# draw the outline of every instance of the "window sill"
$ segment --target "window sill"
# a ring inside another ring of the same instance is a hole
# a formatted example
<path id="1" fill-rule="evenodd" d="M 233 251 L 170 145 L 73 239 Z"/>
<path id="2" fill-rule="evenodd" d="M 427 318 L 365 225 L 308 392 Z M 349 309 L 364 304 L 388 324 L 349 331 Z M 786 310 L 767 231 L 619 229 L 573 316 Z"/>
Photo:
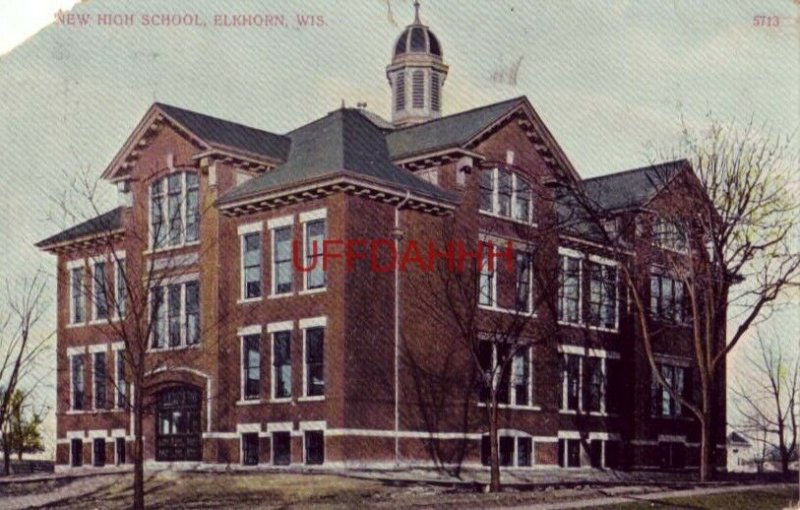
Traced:
<path id="1" fill-rule="evenodd" d="M 93 326 L 104 325 L 109 324 L 110 320 L 108 318 L 104 318 L 100 319 L 97 319 L 93 320 L 88 323 L 89 326 Z M 114 320 L 112 319 L 111 319 L 112 322 Z"/>
<path id="2" fill-rule="evenodd" d="M 324 293 L 327 289 L 327 287 L 321 287 L 323 288 L 306 289 L 298 292 L 298 295 L 311 295 L 315 294 Z"/>
<path id="3" fill-rule="evenodd" d="M 533 221 L 528 222 L 521 220 L 508 216 L 504 216 L 496 213 L 485 211 L 479 209 L 479 214 L 490 218 L 497 219 L 529 227 L 538 227 L 537 223 Z"/>
<path id="4" fill-rule="evenodd" d="M 264 298 L 260 296 L 259 297 L 247 298 L 241 298 L 236 301 L 236 303 L 240 305 L 243 304 L 249 304 L 261 302 Z"/>
<path id="5" fill-rule="evenodd" d="M 87 322 L 80 322 L 78 323 L 70 323 L 65 326 L 66 329 L 73 329 L 87 326 Z"/>
<path id="6" fill-rule="evenodd" d="M 610 328 L 598 326 L 594 326 L 590 325 L 586 327 L 590 330 L 601 332 L 611 333 L 615 334 L 619 333 L 619 329 L 618 327 L 614 328 Z"/>
<path id="7" fill-rule="evenodd" d="M 200 240 L 194 241 L 177 245 L 158 248 L 149 247 L 148 249 L 143 252 L 143 255 L 149 256 L 150 255 L 157 255 L 181 249 L 186 248 L 196 247 L 200 245 Z"/>
<path id="8" fill-rule="evenodd" d="M 525 317 L 536 318 L 537 314 L 534 312 L 528 312 L 512 309 L 489 305 L 479 304 L 478 307 L 483 310 L 496 312 L 503 313 L 512 314 Z"/>
<path id="9" fill-rule="evenodd" d="M 614 417 L 619 415 L 600 411 L 591 411 L 587 412 L 568 409 L 559 409 L 559 414 L 568 415 L 576 415 L 596 417 Z"/>
<path id="10" fill-rule="evenodd" d="M 269 400 L 270 405 L 271 404 L 283 404 L 292 403 L 292 398 L 273 398 Z"/>
<path id="11" fill-rule="evenodd" d="M 195 344 L 187 345 L 182 345 L 170 347 L 158 347 L 156 348 L 152 347 L 148 347 L 146 351 L 148 353 L 156 353 L 177 351 L 193 349 L 199 349 L 201 345 L 199 342 Z"/>
<path id="12" fill-rule="evenodd" d="M 278 299 L 296 296 L 294 292 L 288 292 L 290 293 L 272 294 L 268 295 L 266 299 Z"/>
<path id="13" fill-rule="evenodd" d="M 238 400 L 235 404 L 235 405 L 240 406 L 261 405 L 266 403 L 266 401 L 261 399 L 248 399 L 246 400 Z"/>
<path id="14" fill-rule="evenodd" d="M 297 398 L 298 402 L 317 402 L 326 400 L 324 395 L 322 396 L 305 396 Z"/>
<path id="15" fill-rule="evenodd" d="M 557 323 L 560 326 L 572 327 L 579 328 L 583 328 L 587 325 L 583 322 L 567 322 L 562 320 L 558 320 Z"/>
<path id="16" fill-rule="evenodd" d="M 541 411 L 541 406 L 535 405 L 530 405 L 508 404 L 498 403 L 498 409 L 520 410 L 523 411 Z M 477 407 L 487 407 L 487 403 L 479 402 Z"/>

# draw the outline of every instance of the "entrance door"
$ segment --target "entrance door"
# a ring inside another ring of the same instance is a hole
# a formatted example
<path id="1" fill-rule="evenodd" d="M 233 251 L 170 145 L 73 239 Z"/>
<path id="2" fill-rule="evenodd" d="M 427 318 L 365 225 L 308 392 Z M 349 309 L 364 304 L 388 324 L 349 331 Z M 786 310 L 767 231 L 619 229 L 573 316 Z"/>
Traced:
<path id="1" fill-rule="evenodd" d="M 157 406 L 156 441 L 156 461 L 201 461 L 201 423 L 200 419 L 201 407 L 200 403 L 201 397 L 200 391 L 189 387 L 177 387 L 162 391 L 158 396 Z"/>

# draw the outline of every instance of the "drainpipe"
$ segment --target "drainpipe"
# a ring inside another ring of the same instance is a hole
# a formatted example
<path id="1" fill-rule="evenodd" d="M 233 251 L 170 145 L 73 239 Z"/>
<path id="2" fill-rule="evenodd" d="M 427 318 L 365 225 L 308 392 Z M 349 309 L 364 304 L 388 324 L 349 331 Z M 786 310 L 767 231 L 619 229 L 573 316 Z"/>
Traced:
<path id="1" fill-rule="evenodd" d="M 403 236 L 403 232 L 400 228 L 400 210 L 408 201 L 410 197 L 410 192 L 406 190 L 406 196 L 396 205 L 394 213 L 394 227 L 393 231 L 395 260 L 394 265 L 394 357 L 394 412 L 395 444 L 395 463 L 398 467 L 400 463 L 399 429 L 400 421 L 399 403 L 400 391 L 399 387 L 400 357 L 400 326 L 399 322 L 400 302 L 400 290 L 399 285 L 400 281 L 399 268 L 400 261 L 399 252 L 399 243 Z"/>

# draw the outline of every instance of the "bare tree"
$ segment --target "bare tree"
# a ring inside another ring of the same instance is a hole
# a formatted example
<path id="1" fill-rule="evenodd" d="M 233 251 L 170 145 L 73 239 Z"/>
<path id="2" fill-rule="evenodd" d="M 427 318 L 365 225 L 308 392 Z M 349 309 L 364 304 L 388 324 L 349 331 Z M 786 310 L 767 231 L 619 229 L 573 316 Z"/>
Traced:
<path id="1" fill-rule="evenodd" d="M 653 166 L 649 183 L 660 192 L 635 220 L 622 225 L 621 229 L 651 236 L 654 245 L 636 252 L 636 264 L 621 264 L 621 272 L 629 292 L 644 348 L 656 382 L 677 402 L 698 418 L 701 429 L 700 479 L 708 480 L 714 472 L 715 429 L 726 388 L 722 385 L 727 357 L 751 328 L 770 316 L 787 286 L 796 282 L 800 271 L 800 252 L 796 246 L 800 206 L 792 177 L 797 161 L 791 140 L 750 122 L 742 128 L 712 120 L 708 129 L 697 134 L 684 125 L 681 142 L 675 152 L 684 159 L 669 165 Z M 656 358 L 656 350 L 676 324 L 689 327 L 695 367 L 699 375 L 699 399 L 683 394 L 677 384 L 664 376 Z M 604 227 L 609 215 L 580 190 L 571 190 L 595 225 L 604 230 L 607 242 L 621 254 L 625 248 L 623 237 L 610 235 Z M 649 293 L 637 276 L 637 267 L 661 267 L 672 281 L 668 296 L 654 286 L 659 281 L 651 276 Z"/>
<path id="2" fill-rule="evenodd" d="M 224 319 L 220 317 L 206 321 L 201 330 L 200 321 L 200 288 L 196 285 L 191 290 L 192 310 L 189 310 L 189 288 L 182 291 L 185 296 L 185 321 L 175 322 L 168 309 L 173 298 L 169 293 L 180 285 L 176 280 L 186 268 L 186 255 L 172 252 L 138 256 L 172 235 L 184 236 L 188 227 L 181 212 L 182 203 L 170 204 L 174 211 L 163 215 L 157 225 L 134 225 L 101 212 L 103 201 L 98 189 L 98 181 L 87 172 L 72 177 L 68 190 L 54 200 L 60 216 L 75 221 L 93 219 L 97 232 L 94 250 L 104 262 L 102 270 L 93 270 L 90 278 L 83 278 L 81 294 L 87 296 L 94 310 L 103 310 L 101 322 L 97 330 L 98 337 L 108 343 L 121 343 L 122 378 L 114 377 L 114 370 L 105 370 L 104 386 L 111 389 L 112 398 L 104 404 L 120 407 L 129 412 L 134 444 L 132 455 L 134 472 L 133 493 L 133 508 L 140 509 L 145 507 L 144 474 L 144 421 L 146 416 L 153 414 L 156 403 L 154 392 L 158 383 L 153 381 L 154 376 L 169 372 L 171 368 L 199 363 L 208 350 L 218 345 L 219 331 Z M 200 218 L 213 208 L 213 204 L 198 197 L 198 216 L 192 219 L 198 240 Z M 197 247 L 199 260 L 216 247 L 216 241 L 204 242 Z M 182 344 L 188 346 L 203 344 L 204 349 L 177 349 Z M 206 405 L 210 405 L 216 395 L 206 394 Z M 115 275 L 108 268 L 115 268 Z"/>
<path id="3" fill-rule="evenodd" d="M 737 386 L 732 388 L 737 404 L 737 409 L 742 417 L 741 430 L 752 440 L 777 451 L 781 462 L 781 467 L 784 474 L 789 473 L 789 463 L 796 454 L 798 443 L 798 413 L 800 405 L 800 354 L 791 355 L 786 353 L 779 341 L 767 341 L 758 330 L 757 335 L 757 352 L 747 353 L 748 368 L 741 371 Z"/>
<path id="4" fill-rule="evenodd" d="M 6 430 L 12 409 L 14 397 L 24 382 L 29 392 L 39 384 L 46 373 L 37 362 L 37 358 L 49 345 L 50 335 L 42 335 L 38 333 L 37 327 L 46 309 L 43 297 L 45 286 L 41 273 L 37 273 L 33 278 L 24 279 L 16 284 L 6 283 L 7 302 L 5 307 L 7 311 L 0 317 L 0 430 Z M 4 467 L 5 476 L 10 474 L 10 466 L 7 457 Z"/>

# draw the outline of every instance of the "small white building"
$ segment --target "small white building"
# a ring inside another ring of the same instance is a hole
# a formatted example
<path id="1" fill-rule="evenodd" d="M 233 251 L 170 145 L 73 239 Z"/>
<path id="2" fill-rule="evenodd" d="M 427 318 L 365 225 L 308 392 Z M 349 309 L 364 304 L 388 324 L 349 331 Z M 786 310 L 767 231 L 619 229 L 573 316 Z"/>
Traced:
<path id="1" fill-rule="evenodd" d="M 727 470 L 730 472 L 757 472 L 757 463 L 755 462 L 753 449 L 751 444 L 742 434 L 735 432 L 731 432 L 727 438 Z"/>

